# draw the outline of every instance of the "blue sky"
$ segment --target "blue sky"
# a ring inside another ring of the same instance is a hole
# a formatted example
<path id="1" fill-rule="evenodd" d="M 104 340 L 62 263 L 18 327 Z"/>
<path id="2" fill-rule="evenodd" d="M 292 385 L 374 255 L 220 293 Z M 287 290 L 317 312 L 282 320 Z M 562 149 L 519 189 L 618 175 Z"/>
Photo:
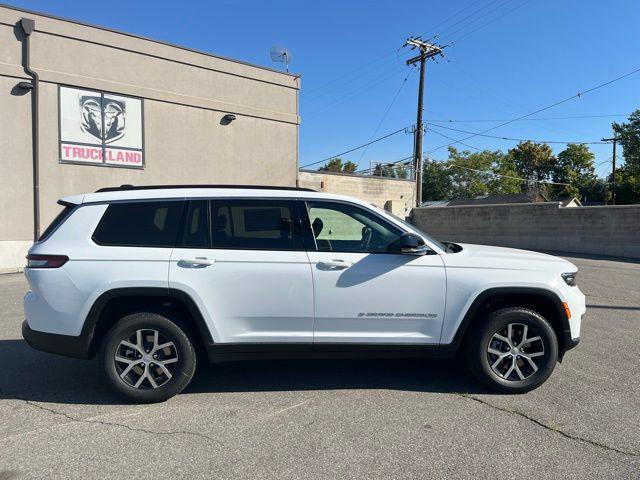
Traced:
<path id="1" fill-rule="evenodd" d="M 411 74 L 404 62 L 410 52 L 399 48 L 407 36 L 440 34 L 439 43 L 455 42 L 446 51 L 446 60 L 427 64 L 425 115 L 427 120 L 466 120 L 439 124 L 476 133 L 501 123 L 486 120 L 507 120 L 524 115 L 640 67 L 640 42 L 638 36 L 640 4 L 637 0 L 600 1 L 596 0 L 466 0 L 443 2 L 250 1 L 112 2 L 28 0 L 11 2 L 16 6 L 118 29 L 266 66 L 274 66 L 269 59 L 270 45 L 285 45 L 293 54 L 291 70 L 302 75 L 300 145 L 300 165 L 306 165 L 415 123 L 417 72 Z M 625 117 L 517 121 L 488 133 L 493 135 L 554 141 L 596 141 L 611 134 L 610 124 Z M 640 73 L 535 116 L 541 118 L 598 115 L 627 114 L 640 106 Z M 412 136 L 401 133 L 344 157 L 368 168 L 371 161 L 392 161 L 411 155 Z M 427 152 L 450 142 L 442 134 L 461 139 L 469 134 L 433 127 L 424 138 Z M 481 149 L 507 149 L 517 142 L 475 137 L 464 142 Z M 600 175 L 610 170 L 611 145 L 592 145 Z M 435 160 L 447 158 L 445 147 L 430 154 Z M 558 153 L 564 146 L 552 145 Z"/>

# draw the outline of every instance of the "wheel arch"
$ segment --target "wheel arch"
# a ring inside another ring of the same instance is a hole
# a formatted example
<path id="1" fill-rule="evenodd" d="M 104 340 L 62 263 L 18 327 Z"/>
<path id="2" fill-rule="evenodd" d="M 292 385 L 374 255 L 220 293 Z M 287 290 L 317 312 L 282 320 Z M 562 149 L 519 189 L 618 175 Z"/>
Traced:
<path id="1" fill-rule="evenodd" d="M 99 350 L 105 334 L 117 319 L 128 313 L 145 309 L 156 310 L 160 309 L 181 315 L 181 318 L 204 345 L 213 343 L 213 339 L 210 331 L 198 306 L 191 296 L 182 290 L 157 287 L 124 287 L 106 291 L 97 298 L 91 307 L 85 319 L 81 335 L 89 339 L 87 358 L 93 358 Z"/>
<path id="2" fill-rule="evenodd" d="M 562 300 L 554 291 L 537 287 L 494 287 L 480 292 L 474 299 L 464 315 L 451 343 L 442 347 L 453 352 L 465 347 L 465 342 L 471 327 L 479 323 L 484 318 L 483 314 L 487 314 L 498 309 L 513 306 L 519 306 L 529 308 L 541 314 L 550 322 L 558 339 L 559 358 L 561 359 L 571 342 L 571 334 L 569 322 Z"/>

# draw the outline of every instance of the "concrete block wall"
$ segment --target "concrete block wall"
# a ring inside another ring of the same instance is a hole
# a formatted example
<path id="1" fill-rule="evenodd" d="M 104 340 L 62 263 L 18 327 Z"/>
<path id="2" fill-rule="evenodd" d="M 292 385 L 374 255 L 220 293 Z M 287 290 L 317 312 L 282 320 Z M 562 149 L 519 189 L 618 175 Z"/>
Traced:
<path id="1" fill-rule="evenodd" d="M 364 176 L 349 174 L 303 170 L 298 173 L 298 186 L 304 188 L 311 188 L 318 191 L 350 196 L 369 202 L 381 208 L 385 208 L 401 218 L 408 216 L 415 203 L 415 182 L 411 180 Z"/>
<path id="2" fill-rule="evenodd" d="M 563 208 L 555 202 L 548 203 L 417 208 L 412 210 L 411 219 L 415 225 L 437 238 L 456 242 L 503 246 L 535 250 L 550 250 L 562 252 L 640 258 L 640 205 Z"/>

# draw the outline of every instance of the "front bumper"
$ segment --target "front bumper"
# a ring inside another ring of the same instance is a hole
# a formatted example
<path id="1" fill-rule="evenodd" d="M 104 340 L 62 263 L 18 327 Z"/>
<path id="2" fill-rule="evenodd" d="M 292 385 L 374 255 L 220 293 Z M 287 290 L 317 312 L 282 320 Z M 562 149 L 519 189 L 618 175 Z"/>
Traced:
<path id="1" fill-rule="evenodd" d="M 42 332 L 31 329 L 26 319 L 22 324 L 22 335 L 25 340 L 32 348 L 46 352 L 77 358 L 81 358 L 85 359 L 89 357 L 88 352 L 89 352 L 90 338 L 86 336 L 72 336 Z"/>

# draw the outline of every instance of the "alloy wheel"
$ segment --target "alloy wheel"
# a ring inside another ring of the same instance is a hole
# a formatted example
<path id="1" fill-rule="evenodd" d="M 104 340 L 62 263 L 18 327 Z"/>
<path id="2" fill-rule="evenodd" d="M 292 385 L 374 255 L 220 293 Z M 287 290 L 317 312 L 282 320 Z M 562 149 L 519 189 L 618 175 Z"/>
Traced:
<path id="1" fill-rule="evenodd" d="M 505 327 L 494 333 L 489 342 L 487 349 L 487 357 L 491 370 L 502 379 L 513 381 L 522 381 L 532 376 L 538 371 L 545 352 L 545 346 L 542 337 L 526 324 L 518 323 L 510 323 Z"/>
<path id="2" fill-rule="evenodd" d="M 155 389 L 162 386 L 172 379 L 178 364 L 178 353 L 175 343 L 155 329 L 138 329 L 131 335 L 121 341 L 116 349 L 114 360 L 118 374 L 122 380 L 130 386 L 139 389 Z"/>

